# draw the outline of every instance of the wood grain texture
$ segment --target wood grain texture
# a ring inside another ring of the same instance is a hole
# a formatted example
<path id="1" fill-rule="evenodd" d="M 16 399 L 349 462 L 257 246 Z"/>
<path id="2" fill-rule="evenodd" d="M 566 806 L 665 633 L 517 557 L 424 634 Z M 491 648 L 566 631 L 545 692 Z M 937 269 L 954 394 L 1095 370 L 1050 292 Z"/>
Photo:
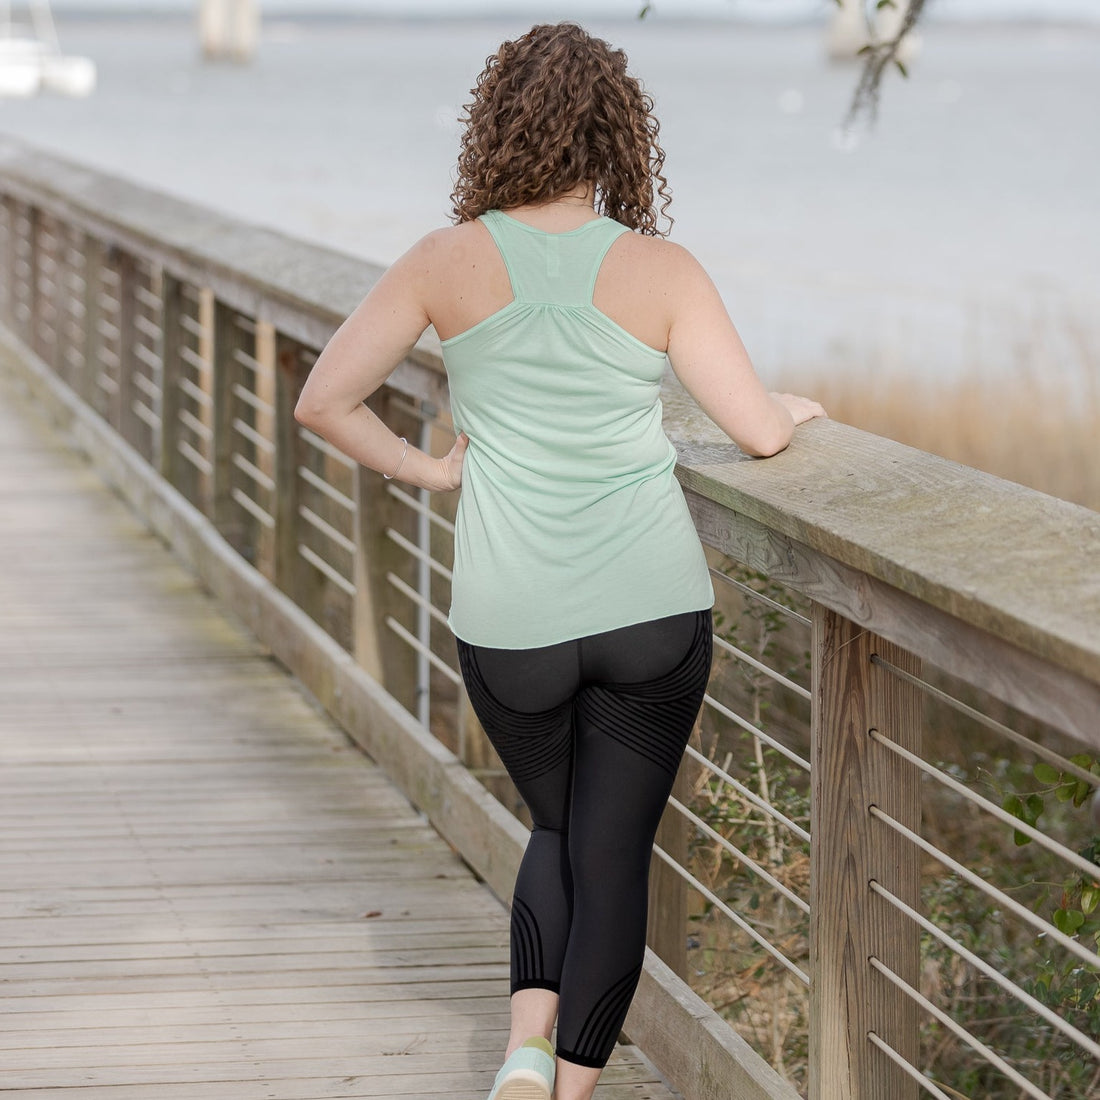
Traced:
<path id="1" fill-rule="evenodd" d="M 872 970 L 869 959 L 877 958 L 916 988 L 919 976 L 919 929 L 874 895 L 869 884 L 875 880 L 911 906 L 920 906 L 919 851 L 873 820 L 868 807 L 876 804 L 912 829 L 920 829 L 920 774 L 870 739 L 873 728 L 910 751 L 919 752 L 921 707 L 917 691 L 871 664 L 874 653 L 916 675 L 920 663 L 901 650 L 832 611 L 815 604 L 813 615 L 814 716 L 812 734 L 811 882 L 810 1100 L 918 1100 L 918 1085 L 871 1044 L 866 1035 L 873 1031 L 904 1057 L 915 1063 L 920 1035 L 917 1008 Z"/>
<path id="2" fill-rule="evenodd" d="M 162 544 L 44 427 L 5 369 L 0 371 L 0 600 L 7 628 L 0 636 L 0 1044 L 0 1090 L 13 1100 L 79 1096 L 88 1100 L 179 1100 L 343 1097 L 484 1098 L 498 1066 L 507 1031 L 507 918 L 502 906 L 344 734 L 172 558 Z M 672 1094 L 636 1049 L 619 1048 L 596 1094 L 599 1100 L 672 1100 Z"/>
<path id="3" fill-rule="evenodd" d="M 282 665 L 292 671 L 444 836 L 500 897 L 509 897 L 528 831 L 475 781 L 463 765 L 372 680 L 358 663 L 289 599 L 247 566 L 216 534 L 204 516 L 162 480 L 21 347 L 0 345 L 0 363 L 7 361 L 68 433 L 74 445 L 93 461 L 98 472 L 201 581 L 214 598 L 234 614 Z M 726 1100 L 731 1087 L 747 1089 L 744 1100 L 796 1100 L 796 1093 L 736 1033 L 649 952 L 627 1026 L 629 1034 L 684 1096 L 694 1100 Z M 118 910 L 108 899 L 84 902 L 81 911 L 98 917 Z M 195 898 L 192 909 L 205 913 L 214 901 Z M 455 995 L 469 996 L 470 982 L 455 983 Z"/>
<path id="4" fill-rule="evenodd" d="M 816 420 L 797 429 L 790 448 L 762 463 L 744 457 L 705 420 L 671 379 L 664 388 L 665 425 L 680 453 L 679 477 L 685 488 L 937 609 L 1038 656 L 1100 684 L 1100 514 L 831 420 Z"/>
<path id="5" fill-rule="evenodd" d="M 704 542 L 852 620 L 1029 715 L 1061 729 L 1095 749 L 1100 747 L 1100 684 L 966 622 L 888 584 L 853 569 L 791 537 L 777 533 L 755 520 L 688 490 L 688 506 Z"/>

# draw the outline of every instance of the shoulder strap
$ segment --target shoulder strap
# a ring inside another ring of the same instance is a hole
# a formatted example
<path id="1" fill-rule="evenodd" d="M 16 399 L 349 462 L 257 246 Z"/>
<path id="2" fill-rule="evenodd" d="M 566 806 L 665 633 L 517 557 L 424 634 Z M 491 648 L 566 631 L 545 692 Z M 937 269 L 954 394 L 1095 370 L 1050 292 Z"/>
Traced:
<path id="1" fill-rule="evenodd" d="M 573 231 L 557 234 L 544 232 L 494 210 L 481 215 L 481 219 L 493 238 L 504 262 L 516 300 L 545 304 L 586 305 L 590 303 L 601 263 L 612 243 L 629 228 L 606 218 L 589 222 Z"/>

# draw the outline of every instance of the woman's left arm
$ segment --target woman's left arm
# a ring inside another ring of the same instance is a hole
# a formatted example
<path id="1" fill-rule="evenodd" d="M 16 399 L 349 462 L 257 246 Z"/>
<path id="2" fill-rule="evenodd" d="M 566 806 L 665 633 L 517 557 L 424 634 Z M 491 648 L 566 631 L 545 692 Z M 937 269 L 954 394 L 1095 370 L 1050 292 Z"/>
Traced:
<path id="1" fill-rule="evenodd" d="M 294 411 L 297 421 L 323 437 L 360 464 L 407 483 L 434 491 L 447 491 L 459 488 L 468 438 L 461 432 L 448 455 L 437 459 L 395 436 L 364 403 L 407 355 L 431 321 L 426 308 L 425 288 L 428 284 L 428 258 L 434 250 L 427 237 L 391 266 L 329 341 L 310 372 Z"/>

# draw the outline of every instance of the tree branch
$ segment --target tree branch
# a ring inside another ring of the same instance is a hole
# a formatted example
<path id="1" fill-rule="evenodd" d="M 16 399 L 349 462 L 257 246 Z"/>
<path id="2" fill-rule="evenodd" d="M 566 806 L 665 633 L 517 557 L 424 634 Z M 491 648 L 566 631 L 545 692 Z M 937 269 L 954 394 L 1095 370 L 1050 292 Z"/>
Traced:
<path id="1" fill-rule="evenodd" d="M 861 116 L 865 116 L 872 125 L 877 119 L 881 81 L 888 66 L 894 64 L 905 77 L 909 76 L 898 55 L 903 41 L 921 19 L 926 0 L 911 0 L 896 34 L 886 41 L 867 45 L 862 52 L 866 54 L 866 61 L 845 120 L 845 127 L 850 129 Z"/>

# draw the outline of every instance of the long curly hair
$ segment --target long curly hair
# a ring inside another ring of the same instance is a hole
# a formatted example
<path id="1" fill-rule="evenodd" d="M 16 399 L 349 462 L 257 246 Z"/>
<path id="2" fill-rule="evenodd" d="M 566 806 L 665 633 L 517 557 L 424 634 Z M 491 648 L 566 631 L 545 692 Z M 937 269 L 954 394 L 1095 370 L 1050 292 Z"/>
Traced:
<path id="1" fill-rule="evenodd" d="M 520 38 L 505 43 L 489 57 L 465 108 L 465 124 L 452 199 L 455 222 L 472 221 L 485 211 L 553 200 L 585 182 L 595 182 L 597 211 L 645 235 L 666 236 L 657 226 L 658 216 L 673 224 L 666 210 L 672 196 L 662 171 L 665 155 L 658 141 L 659 123 L 653 115 L 653 101 L 627 71 L 627 55 L 571 23 L 537 25 Z"/>

